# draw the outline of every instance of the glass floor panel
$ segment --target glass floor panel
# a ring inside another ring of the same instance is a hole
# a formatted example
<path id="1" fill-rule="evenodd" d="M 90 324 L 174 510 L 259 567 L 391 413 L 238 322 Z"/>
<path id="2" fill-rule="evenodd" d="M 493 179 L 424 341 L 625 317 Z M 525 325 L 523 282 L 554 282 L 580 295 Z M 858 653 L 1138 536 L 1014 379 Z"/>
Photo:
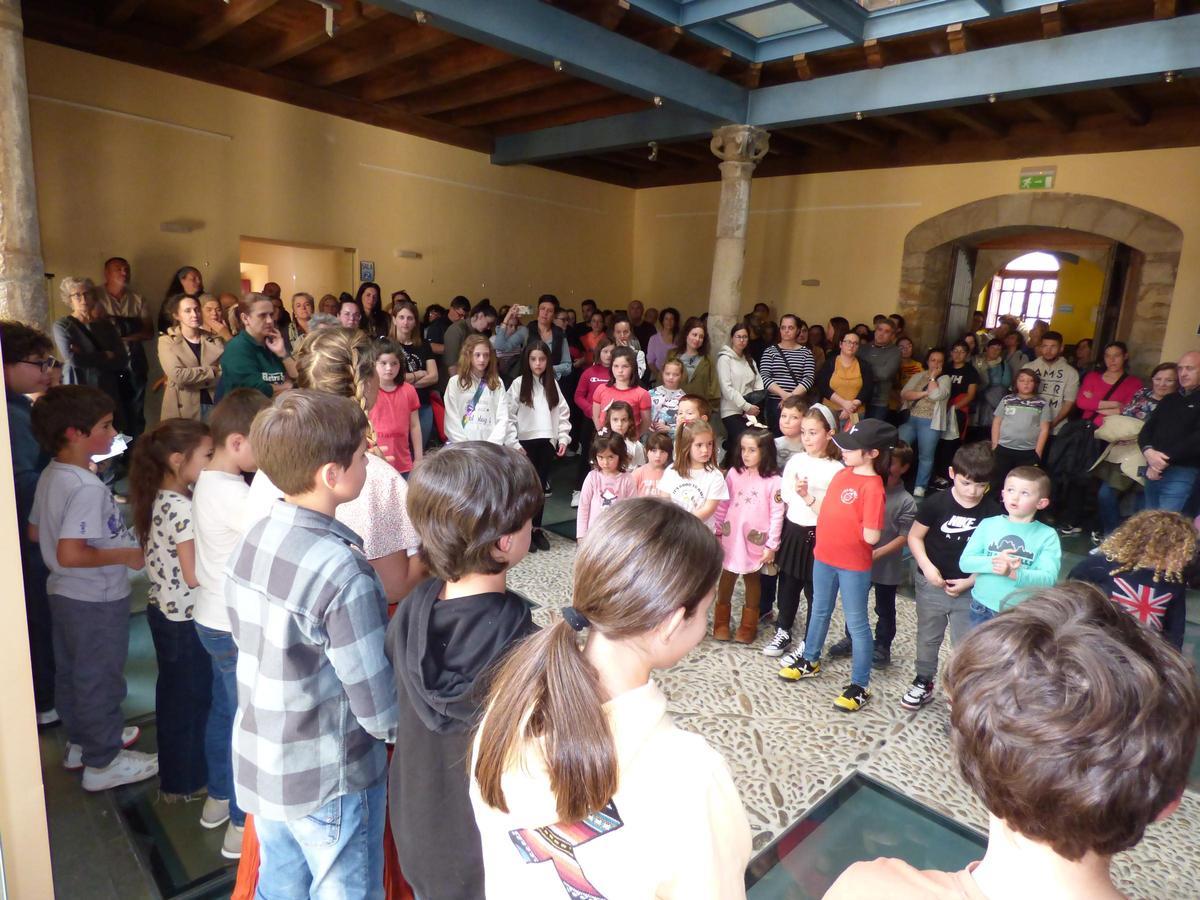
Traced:
<path id="1" fill-rule="evenodd" d="M 234 863 L 223 858 L 220 853 L 225 827 L 209 830 L 200 827 L 199 819 L 203 806 L 203 797 L 189 801 L 164 802 L 156 778 L 116 789 L 114 799 L 134 845 L 149 869 L 164 900 L 228 897 L 237 872 Z M 147 752 L 157 751 L 155 723 L 151 719 L 138 722 L 143 731 L 137 749 Z"/>
<path id="2" fill-rule="evenodd" d="M 884 856 L 902 859 L 919 869 L 955 871 L 982 857 L 987 838 L 858 773 L 847 780 L 751 861 L 746 880 L 748 900 L 820 900 L 842 871 L 855 862 Z"/>

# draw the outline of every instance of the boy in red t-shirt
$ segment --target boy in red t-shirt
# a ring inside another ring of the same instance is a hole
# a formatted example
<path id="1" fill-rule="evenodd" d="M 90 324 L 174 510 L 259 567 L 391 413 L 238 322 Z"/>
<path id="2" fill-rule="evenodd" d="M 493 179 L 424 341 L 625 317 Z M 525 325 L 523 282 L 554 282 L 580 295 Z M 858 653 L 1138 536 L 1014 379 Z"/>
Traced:
<path id="1" fill-rule="evenodd" d="M 793 667 L 780 670 L 780 678 L 791 681 L 813 677 L 820 672 L 820 658 L 834 606 L 840 587 L 843 609 L 853 646 L 851 682 L 833 703 L 839 711 L 854 712 L 864 707 L 871 697 L 868 689 L 874 644 L 867 612 L 874 547 L 881 537 L 886 504 L 885 479 L 890 467 L 891 452 L 898 440 L 897 429 L 881 420 L 865 419 L 832 439 L 841 451 L 845 468 L 833 477 L 818 510 L 813 575 L 814 598 L 803 655 Z"/>

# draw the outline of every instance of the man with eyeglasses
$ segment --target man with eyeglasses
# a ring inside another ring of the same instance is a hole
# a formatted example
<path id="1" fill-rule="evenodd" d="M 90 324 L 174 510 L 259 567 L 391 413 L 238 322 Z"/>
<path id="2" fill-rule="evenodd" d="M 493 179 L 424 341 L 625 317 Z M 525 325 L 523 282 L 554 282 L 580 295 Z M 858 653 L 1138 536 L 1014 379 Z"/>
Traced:
<path id="1" fill-rule="evenodd" d="M 0 349 L 4 362 L 3 368 L 18 520 L 18 531 L 24 586 L 37 719 L 39 726 L 55 724 L 60 718 L 55 710 L 54 683 L 55 672 L 50 615 L 46 591 L 47 570 L 38 546 L 28 539 L 28 523 L 38 479 L 50 459 L 34 436 L 31 421 L 32 402 L 28 395 L 42 393 L 50 387 L 52 370 L 58 362 L 51 355 L 53 344 L 43 332 L 18 322 L 0 320 Z"/>

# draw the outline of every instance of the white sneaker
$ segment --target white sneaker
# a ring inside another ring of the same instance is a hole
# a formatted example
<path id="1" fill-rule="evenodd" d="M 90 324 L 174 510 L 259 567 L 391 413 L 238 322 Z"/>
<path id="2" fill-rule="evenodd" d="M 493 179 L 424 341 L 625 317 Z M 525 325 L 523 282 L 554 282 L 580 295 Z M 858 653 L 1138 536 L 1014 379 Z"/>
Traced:
<path id="1" fill-rule="evenodd" d="M 37 713 L 36 718 L 36 722 L 39 727 L 47 726 L 55 724 L 61 721 L 60 717 L 55 708 L 52 708 L 43 712 Z"/>
<path id="2" fill-rule="evenodd" d="M 244 826 L 239 827 L 230 822 L 227 827 L 223 840 L 221 855 L 225 858 L 234 860 L 241 858 L 244 835 Z"/>
<path id="3" fill-rule="evenodd" d="M 580 500 L 580 491 L 574 490 L 572 492 L 570 504 L 571 508 L 578 508 Z"/>
<path id="4" fill-rule="evenodd" d="M 800 641 L 796 647 L 780 659 L 781 668 L 794 668 L 803 657 L 805 646 L 805 641 Z"/>
<path id="5" fill-rule="evenodd" d="M 65 748 L 62 766 L 69 771 L 78 771 L 84 768 L 82 757 L 82 746 L 78 744 L 68 743 Z M 129 748 L 140 738 L 140 728 L 136 726 L 127 726 L 122 731 L 121 737 L 123 750 Z"/>
<path id="6" fill-rule="evenodd" d="M 129 750 L 121 750 L 111 763 L 103 768 L 85 767 L 82 783 L 84 790 L 91 792 L 103 791 L 123 785 L 140 782 L 158 774 L 158 755 Z"/>
<path id="7" fill-rule="evenodd" d="M 914 490 L 913 494 L 914 498 L 920 499 L 926 496 L 926 487 L 917 486 Z"/>
<path id="8" fill-rule="evenodd" d="M 777 628 L 774 636 L 771 641 L 762 648 L 763 655 L 770 657 L 778 657 L 782 655 L 784 651 L 791 643 L 791 637 L 789 632 L 782 628 Z"/>
<path id="9" fill-rule="evenodd" d="M 200 820 L 201 826 L 207 829 L 215 829 L 230 819 L 230 800 L 219 800 L 210 796 L 206 797 Z"/>

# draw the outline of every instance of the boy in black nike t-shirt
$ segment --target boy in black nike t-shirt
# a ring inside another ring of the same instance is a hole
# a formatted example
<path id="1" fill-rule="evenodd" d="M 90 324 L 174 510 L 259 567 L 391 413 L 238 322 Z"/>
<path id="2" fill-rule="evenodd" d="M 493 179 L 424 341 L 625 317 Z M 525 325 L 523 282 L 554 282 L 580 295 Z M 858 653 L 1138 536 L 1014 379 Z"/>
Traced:
<path id="1" fill-rule="evenodd" d="M 914 577 L 917 617 L 916 678 L 901 700 L 903 708 L 917 710 L 932 700 L 939 652 L 948 624 L 956 646 L 970 628 L 971 589 L 976 576 L 964 573 L 959 566 L 961 553 L 975 529 L 983 519 L 1003 513 L 996 499 L 987 495 L 994 461 L 991 449 L 985 441 L 963 446 L 956 451 L 949 469 L 951 489 L 928 498 L 921 505 L 908 535 L 908 545 L 918 568 Z"/>

